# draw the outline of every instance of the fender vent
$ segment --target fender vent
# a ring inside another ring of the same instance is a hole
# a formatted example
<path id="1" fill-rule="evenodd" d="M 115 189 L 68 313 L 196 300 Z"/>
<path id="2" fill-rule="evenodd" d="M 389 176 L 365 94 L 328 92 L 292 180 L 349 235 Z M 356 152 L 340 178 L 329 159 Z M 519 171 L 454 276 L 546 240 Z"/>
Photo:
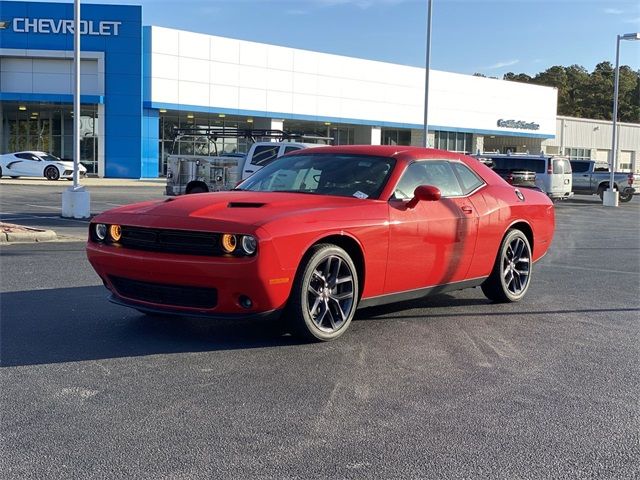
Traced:
<path id="1" fill-rule="evenodd" d="M 228 208 L 259 208 L 265 205 L 264 203 L 250 202 L 229 202 L 228 204 Z"/>

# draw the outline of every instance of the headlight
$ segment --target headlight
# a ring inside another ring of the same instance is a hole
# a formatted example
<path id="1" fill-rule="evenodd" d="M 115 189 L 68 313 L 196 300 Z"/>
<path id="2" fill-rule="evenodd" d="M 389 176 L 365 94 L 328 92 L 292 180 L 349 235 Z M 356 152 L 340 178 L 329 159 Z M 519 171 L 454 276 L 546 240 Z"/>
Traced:
<path id="1" fill-rule="evenodd" d="M 122 230 L 120 225 L 118 225 L 114 224 L 109 227 L 109 233 L 111 238 L 114 242 L 118 242 L 121 238 L 122 234 Z"/>
<path id="2" fill-rule="evenodd" d="M 106 237 L 107 231 L 107 226 L 104 224 L 98 223 L 100 224 L 95 224 L 94 229 L 95 237 L 96 237 L 98 241 L 104 241 Z"/>
<path id="3" fill-rule="evenodd" d="M 221 239 L 221 243 L 223 250 L 227 253 L 233 253 L 237 246 L 237 239 L 235 235 L 231 234 L 223 234 Z"/>
<path id="4" fill-rule="evenodd" d="M 256 251 L 257 247 L 257 239 L 250 235 L 246 235 L 242 237 L 242 248 L 245 254 L 249 255 L 253 255 Z"/>

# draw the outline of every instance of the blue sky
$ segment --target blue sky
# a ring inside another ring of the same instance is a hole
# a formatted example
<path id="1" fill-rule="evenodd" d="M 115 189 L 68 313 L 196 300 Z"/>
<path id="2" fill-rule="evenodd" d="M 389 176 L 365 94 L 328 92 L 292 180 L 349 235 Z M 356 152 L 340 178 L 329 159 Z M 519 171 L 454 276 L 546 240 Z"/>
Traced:
<path id="1" fill-rule="evenodd" d="M 447 71 L 469 74 L 476 72 L 499 77 L 509 71 L 534 74 L 551 66 L 578 64 L 590 70 L 602 60 L 615 61 L 615 38 L 618 33 L 640 32 L 640 0 L 433 0 L 432 68 Z M 417 66 L 425 65 L 426 0 L 103 0 L 90 3 L 142 4 L 144 23 L 242 39 Z M 621 63 L 640 70 L 640 42 L 623 42 L 621 49 Z"/>

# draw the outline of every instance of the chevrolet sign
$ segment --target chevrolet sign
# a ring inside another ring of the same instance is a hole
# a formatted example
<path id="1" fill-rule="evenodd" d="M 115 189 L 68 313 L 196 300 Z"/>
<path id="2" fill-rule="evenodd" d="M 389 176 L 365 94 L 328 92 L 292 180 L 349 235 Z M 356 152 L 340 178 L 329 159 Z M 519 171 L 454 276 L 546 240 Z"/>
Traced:
<path id="1" fill-rule="evenodd" d="M 500 119 L 496 122 L 498 127 L 518 129 L 533 130 L 539 130 L 540 125 L 534 122 L 527 122 L 519 120 L 508 120 Z"/>
<path id="2" fill-rule="evenodd" d="M 13 31 L 17 33 L 63 34 L 74 34 L 74 20 L 61 20 L 34 18 L 14 18 L 12 22 Z M 119 28 L 122 22 L 114 21 L 103 21 L 95 22 L 91 20 L 80 20 L 80 33 L 84 35 L 107 36 L 117 36 L 119 33 Z M 8 22 L 0 22 L 0 29 L 5 28 Z"/>

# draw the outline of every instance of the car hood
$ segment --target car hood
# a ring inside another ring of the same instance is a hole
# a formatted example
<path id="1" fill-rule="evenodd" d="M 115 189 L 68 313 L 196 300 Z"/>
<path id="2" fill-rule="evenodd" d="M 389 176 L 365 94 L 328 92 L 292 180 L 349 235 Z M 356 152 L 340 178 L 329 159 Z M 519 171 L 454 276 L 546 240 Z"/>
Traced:
<path id="1" fill-rule="evenodd" d="M 289 218 L 313 217 L 335 209 L 343 210 L 353 208 L 355 212 L 362 207 L 363 203 L 372 201 L 355 198 L 295 193 L 230 191 L 186 195 L 124 206 L 106 212 L 97 217 L 93 222 L 116 223 L 169 228 L 197 228 L 201 225 L 203 229 L 236 227 L 237 233 L 243 233 L 268 223 Z"/>
<path id="2" fill-rule="evenodd" d="M 74 163 L 71 161 L 47 161 L 47 163 L 51 163 L 55 164 L 60 165 L 66 170 L 73 170 L 74 168 Z M 86 169 L 80 162 L 79 166 L 79 170 L 81 171 L 86 170 Z"/>

